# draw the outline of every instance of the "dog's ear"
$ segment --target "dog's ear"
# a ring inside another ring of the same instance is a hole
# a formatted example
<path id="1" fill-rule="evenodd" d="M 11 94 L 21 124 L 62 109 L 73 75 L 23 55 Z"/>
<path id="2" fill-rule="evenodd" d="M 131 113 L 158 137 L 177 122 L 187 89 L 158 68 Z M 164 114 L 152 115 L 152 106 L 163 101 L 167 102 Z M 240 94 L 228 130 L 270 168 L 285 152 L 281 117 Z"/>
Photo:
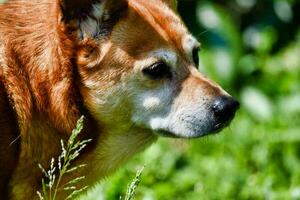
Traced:
<path id="1" fill-rule="evenodd" d="M 66 25 L 69 30 L 78 32 L 80 38 L 93 37 L 101 36 L 109 33 L 113 26 L 122 15 L 126 12 L 127 8 L 127 0 L 60 0 L 61 14 L 62 12 L 61 18 L 62 22 Z"/>

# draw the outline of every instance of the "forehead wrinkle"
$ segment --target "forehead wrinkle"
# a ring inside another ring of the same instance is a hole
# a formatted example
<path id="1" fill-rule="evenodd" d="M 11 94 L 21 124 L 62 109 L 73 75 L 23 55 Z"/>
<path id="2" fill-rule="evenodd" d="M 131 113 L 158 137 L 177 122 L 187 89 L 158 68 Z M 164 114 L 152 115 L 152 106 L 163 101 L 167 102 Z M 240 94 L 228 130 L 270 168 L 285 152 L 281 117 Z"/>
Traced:
<path id="1" fill-rule="evenodd" d="M 184 52 L 182 45 L 182 37 L 187 34 L 188 34 L 187 30 L 183 24 L 178 16 L 161 0 L 150 0 L 146 1 L 134 0 L 129 0 L 129 6 L 143 18 L 149 25 L 153 27 L 156 32 L 166 41 L 173 44 L 177 49 Z"/>

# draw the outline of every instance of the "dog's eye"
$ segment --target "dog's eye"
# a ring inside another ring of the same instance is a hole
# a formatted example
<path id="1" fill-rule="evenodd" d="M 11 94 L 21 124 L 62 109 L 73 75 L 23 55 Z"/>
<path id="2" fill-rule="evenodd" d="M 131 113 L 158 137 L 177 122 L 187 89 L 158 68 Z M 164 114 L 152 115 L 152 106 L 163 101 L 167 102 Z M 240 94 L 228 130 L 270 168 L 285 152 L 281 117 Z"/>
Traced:
<path id="1" fill-rule="evenodd" d="M 199 64 L 199 55 L 200 47 L 195 47 L 192 52 L 193 60 L 196 65 L 197 68 Z"/>
<path id="2" fill-rule="evenodd" d="M 158 79 L 165 78 L 165 77 L 169 78 L 171 77 L 171 73 L 168 66 L 163 62 L 158 62 L 142 70 L 142 71 L 144 74 L 152 79 Z"/>

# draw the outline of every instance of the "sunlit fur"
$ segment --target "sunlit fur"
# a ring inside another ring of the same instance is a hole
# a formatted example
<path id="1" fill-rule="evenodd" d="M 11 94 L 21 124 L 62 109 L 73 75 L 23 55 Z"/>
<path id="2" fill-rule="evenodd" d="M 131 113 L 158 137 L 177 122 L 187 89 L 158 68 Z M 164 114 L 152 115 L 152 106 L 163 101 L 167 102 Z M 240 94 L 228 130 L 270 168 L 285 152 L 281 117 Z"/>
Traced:
<path id="1" fill-rule="evenodd" d="M 60 152 L 59 140 L 68 138 L 77 120 L 81 115 L 85 115 L 85 127 L 81 137 L 93 139 L 93 143 L 82 153 L 76 162 L 88 164 L 83 170 L 69 176 L 65 181 L 84 174 L 86 178 L 82 184 L 91 186 L 115 170 L 135 153 L 142 150 L 156 140 L 158 135 L 166 135 L 172 137 L 198 137 L 208 133 L 215 123 L 208 108 L 212 100 L 217 96 L 227 94 L 221 88 L 198 72 L 192 60 L 192 50 L 198 43 L 189 33 L 180 19 L 175 13 L 176 2 L 172 0 L 111 0 L 93 1 L 65 0 L 11 0 L 0 6 L 0 164 L 0 190 L 2 197 L 13 200 L 37 199 L 36 191 L 40 190 L 42 175 L 37 163 L 47 166 L 52 157 L 57 158 Z M 141 70 L 159 61 L 163 61 L 168 64 L 173 75 L 171 79 L 153 80 L 143 74 Z M 88 7 L 84 18 L 76 12 L 80 6 Z M 62 191 L 58 199 L 63 199 L 66 194 Z"/>

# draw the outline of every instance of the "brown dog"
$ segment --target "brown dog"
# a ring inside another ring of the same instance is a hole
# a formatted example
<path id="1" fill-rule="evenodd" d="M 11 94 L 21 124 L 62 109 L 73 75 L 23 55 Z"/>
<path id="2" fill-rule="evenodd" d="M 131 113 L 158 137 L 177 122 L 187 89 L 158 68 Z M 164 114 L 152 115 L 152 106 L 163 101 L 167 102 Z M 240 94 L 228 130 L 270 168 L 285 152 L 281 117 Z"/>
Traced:
<path id="1" fill-rule="evenodd" d="M 178 16 L 174 12 L 176 4 L 171 0 L 10 0 L 0 6 L 0 193 L 4 199 L 20 200 L 37 199 L 36 191 L 40 189 L 42 175 L 38 167 L 38 163 L 47 166 L 51 158 L 60 155 L 60 139 L 67 139 L 80 115 L 86 115 L 84 135 L 87 139 L 92 137 L 93 141 L 76 162 L 88 164 L 80 173 L 87 176 L 83 185 L 92 185 L 113 171 L 131 156 L 153 142 L 160 135 L 172 137 L 194 138 L 218 131 L 230 123 L 239 104 L 217 85 L 197 71 L 199 43 L 191 36 Z M 61 193 L 60 200 L 66 195 Z"/>

